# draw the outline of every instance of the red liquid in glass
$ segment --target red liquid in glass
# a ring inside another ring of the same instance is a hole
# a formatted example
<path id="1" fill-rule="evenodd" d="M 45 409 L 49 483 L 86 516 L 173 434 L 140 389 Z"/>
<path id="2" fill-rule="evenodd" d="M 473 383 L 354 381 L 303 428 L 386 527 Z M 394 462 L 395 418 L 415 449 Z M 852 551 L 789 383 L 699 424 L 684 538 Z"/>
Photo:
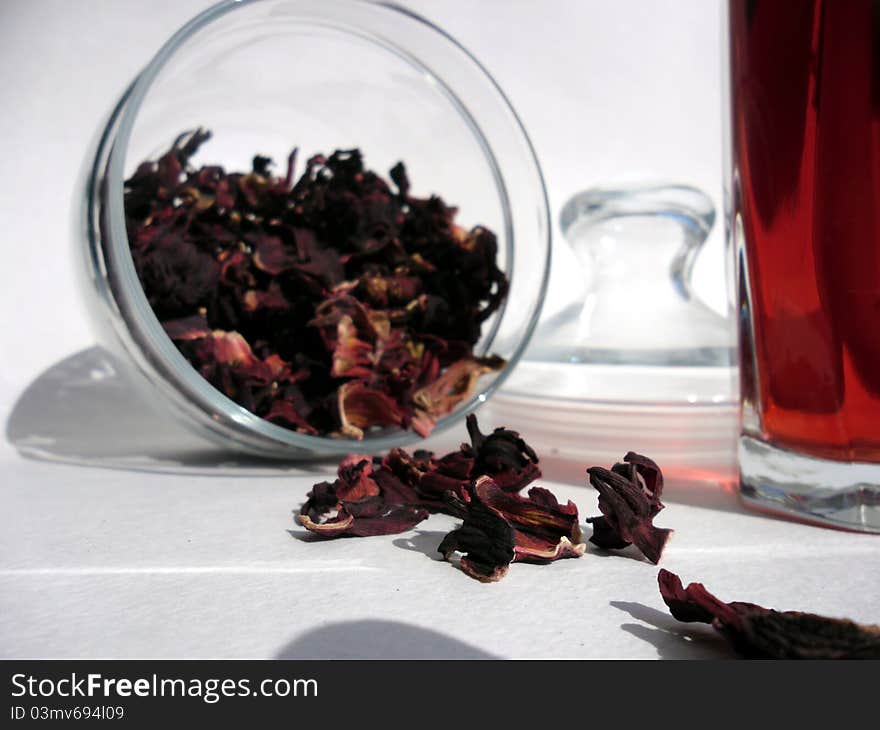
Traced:
<path id="1" fill-rule="evenodd" d="M 730 0 L 732 123 L 733 160 L 739 179 L 735 202 L 743 227 L 754 331 L 755 395 L 765 441 L 831 460 L 880 462 L 880 3 L 869 0 Z M 753 368 L 744 365 L 745 379 Z"/>

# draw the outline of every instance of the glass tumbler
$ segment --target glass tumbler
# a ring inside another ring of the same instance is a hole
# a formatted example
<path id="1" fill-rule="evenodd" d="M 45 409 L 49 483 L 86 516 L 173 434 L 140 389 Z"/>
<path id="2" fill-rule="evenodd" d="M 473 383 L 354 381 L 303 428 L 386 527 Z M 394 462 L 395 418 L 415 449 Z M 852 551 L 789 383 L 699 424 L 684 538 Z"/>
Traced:
<path id="1" fill-rule="evenodd" d="M 821 524 L 880 533 L 880 4 L 871 0 L 805 0 L 783 3 L 773 0 L 728 0 L 729 78 L 729 231 L 735 258 L 740 353 L 741 425 L 739 448 L 741 494 L 747 504 Z"/>

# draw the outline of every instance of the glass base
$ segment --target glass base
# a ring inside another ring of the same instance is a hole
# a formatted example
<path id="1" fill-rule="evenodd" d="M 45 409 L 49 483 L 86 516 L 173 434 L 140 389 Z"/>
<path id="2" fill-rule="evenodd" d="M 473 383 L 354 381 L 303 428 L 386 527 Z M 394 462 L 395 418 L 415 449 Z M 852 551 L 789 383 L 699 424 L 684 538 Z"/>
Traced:
<path id="1" fill-rule="evenodd" d="M 739 441 L 740 491 L 744 502 L 747 506 L 826 526 L 868 532 L 880 533 L 880 464 L 840 462 L 807 456 L 771 445 L 749 436 L 741 436 Z"/>

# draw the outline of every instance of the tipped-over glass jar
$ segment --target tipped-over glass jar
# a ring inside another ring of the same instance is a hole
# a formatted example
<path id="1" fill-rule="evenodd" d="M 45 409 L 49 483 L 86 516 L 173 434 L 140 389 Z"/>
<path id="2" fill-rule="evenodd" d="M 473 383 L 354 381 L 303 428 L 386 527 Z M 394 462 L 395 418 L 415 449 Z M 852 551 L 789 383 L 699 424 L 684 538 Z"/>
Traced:
<path id="1" fill-rule="evenodd" d="M 378 451 L 419 441 L 417 432 L 396 428 L 366 430 L 363 442 L 299 432 L 260 417 L 212 386 L 177 349 L 148 301 L 132 257 L 125 208 L 125 183 L 141 163 L 163 154 L 182 131 L 206 126 L 214 133 L 204 161 L 223 165 L 228 171 L 249 170 L 254 153 L 284 161 L 294 146 L 308 154 L 360 148 L 370 169 L 384 172 L 403 160 L 417 196 L 438 195 L 457 209 L 456 222 L 465 227 L 484 226 L 497 234 L 497 262 L 510 284 L 502 306 L 484 322 L 472 354 L 478 357 L 499 355 L 507 364 L 482 378 L 473 392 L 436 423 L 436 431 L 456 423 L 490 396 L 517 363 L 538 320 L 549 272 L 550 228 L 547 201 L 540 169 L 527 135 L 501 89 L 473 57 L 446 33 L 409 11 L 384 4 L 351 0 L 228 0 L 207 10 L 177 31 L 127 89 L 101 131 L 84 173 L 82 236 L 86 243 L 85 287 L 101 343 L 137 374 L 130 381 L 195 433 L 227 448 L 264 456 L 296 459 L 345 453 L 354 449 Z"/>

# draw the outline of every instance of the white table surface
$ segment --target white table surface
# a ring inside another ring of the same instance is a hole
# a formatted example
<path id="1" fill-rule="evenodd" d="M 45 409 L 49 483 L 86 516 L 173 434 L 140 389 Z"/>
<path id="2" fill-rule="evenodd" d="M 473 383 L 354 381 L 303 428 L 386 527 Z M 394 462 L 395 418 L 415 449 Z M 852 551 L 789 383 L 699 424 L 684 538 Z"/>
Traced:
<path id="1" fill-rule="evenodd" d="M 615 556 L 596 552 L 545 566 L 516 564 L 498 584 L 480 584 L 438 558 L 435 547 L 456 521 L 439 515 L 401 536 L 314 542 L 292 520 L 310 486 L 325 474 L 266 468 L 222 475 L 207 462 L 191 473 L 167 473 L 55 463 L 22 455 L 5 440 L 0 447 L 0 657 L 491 657 L 694 658 L 731 656 L 708 627 L 679 624 L 669 617 L 656 589 L 656 569 L 629 550 Z M 554 214 L 569 195 L 584 187 L 629 179 L 673 179 L 705 188 L 720 207 L 719 7 L 707 0 L 543 2 L 428 0 L 406 3 L 457 36 L 492 71 L 523 118 L 544 167 Z M 88 422 L 77 423 L 44 384 L 25 390 L 45 371 L 93 342 L 71 273 L 70 197 L 87 143 L 110 104 L 168 34 L 207 3 L 195 1 L 5 0 L 0 6 L 0 134 L 5 151 L 0 200 L 5 265 L 0 268 L 0 412 L 10 433 L 19 427 L 24 402 L 31 427 L 65 422 L 69 438 L 92 434 Z M 672 480 L 658 525 L 676 529 L 661 565 L 727 598 L 880 622 L 880 538 L 801 525 L 745 511 L 717 482 L 686 483 Z M 723 309 L 721 233 L 716 230 L 697 266 L 697 289 L 718 309 Z M 544 485 L 577 504 L 583 517 L 596 514 L 596 494 L 579 480 L 582 466 L 549 469 Z M 571 255 L 560 244 L 554 277 L 563 277 Z M 104 427 L 124 422 L 127 414 L 103 410 Z"/>

